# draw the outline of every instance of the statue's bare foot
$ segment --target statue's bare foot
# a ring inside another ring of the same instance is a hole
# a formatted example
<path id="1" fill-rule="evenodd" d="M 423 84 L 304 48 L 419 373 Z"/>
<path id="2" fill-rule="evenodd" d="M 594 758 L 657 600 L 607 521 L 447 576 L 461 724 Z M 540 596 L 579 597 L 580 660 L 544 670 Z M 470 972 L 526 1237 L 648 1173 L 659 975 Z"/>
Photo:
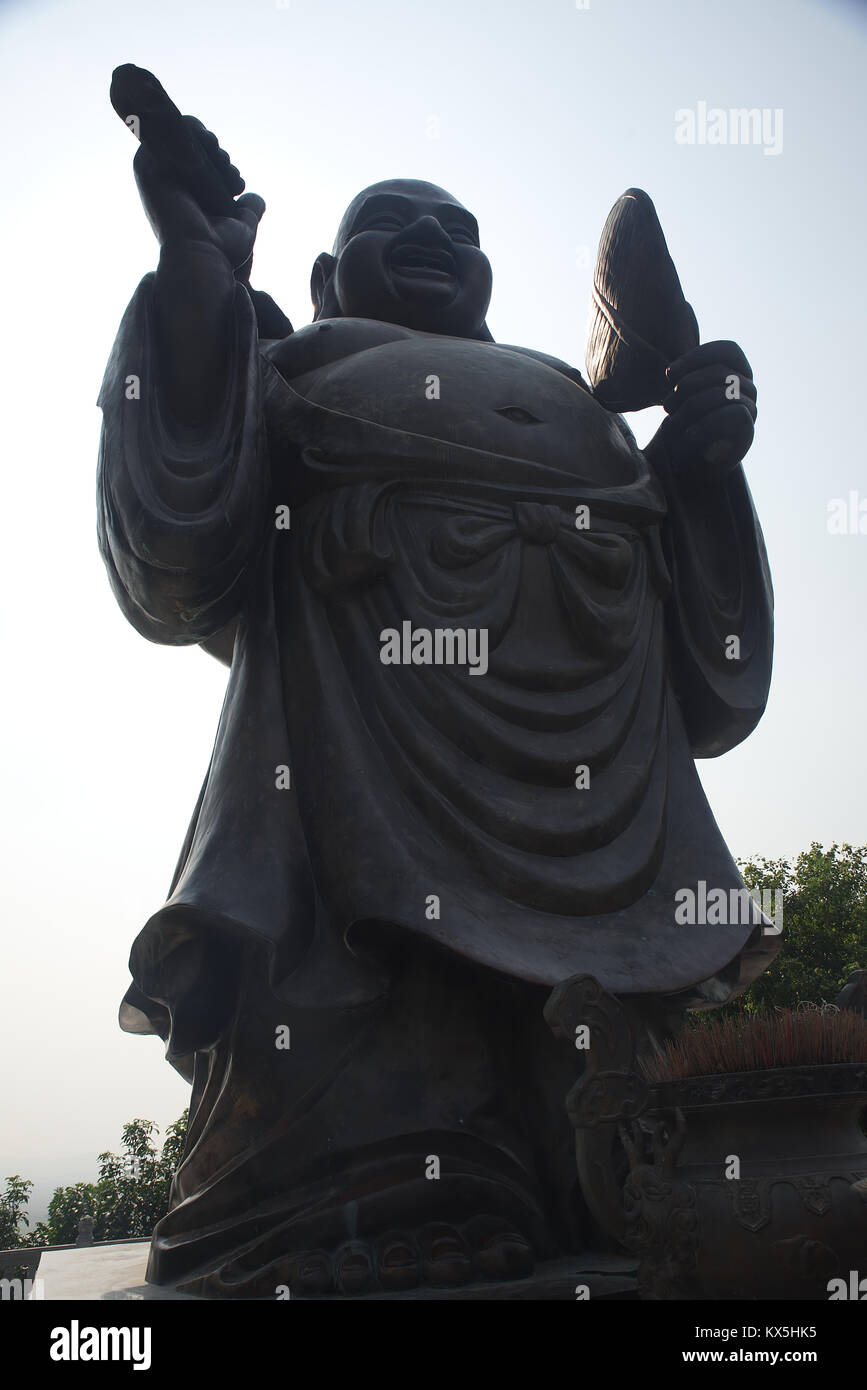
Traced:
<path id="1" fill-rule="evenodd" d="M 425 1226 L 418 1232 L 422 1261 L 422 1282 L 433 1287 L 457 1287 L 470 1282 L 473 1276 L 472 1265 L 472 1252 L 460 1229 L 443 1222 L 434 1222 Z"/>
<path id="2" fill-rule="evenodd" d="M 334 1285 L 337 1292 L 351 1297 L 365 1294 L 372 1291 L 376 1283 L 370 1248 L 366 1241 L 354 1240 L 346 1243 L 336 1250 L 333 1257 Z"/>
<path id="3" fill-rule="evenodd" d="M 330 1292 L 333 1286 L 332 1265 L 331 1257 L 325 1250 L 312 1250 L 293 1257 L 290 1267 L 289 1284 L 292 1293 L 309 1297 Z"/>
<path id="4" fill-rule="evenodd" d="M 498 1280 L 523 1278 L 531 1274 L 535 1263 L 532 1248 L 524 1236 L 514 1230 L 506 1220 L 492 1216 L 483 1215 L 472 1219 L 462 1228 L 473 1250 L 473 1270 L 475 1278 L 483 1280 Z"/>
<path id="5" fill-rule="evenodd" d="M 374 1245 L 374 1257 L 377 1273 L 382 1289 L 386 1291 L 401 1291 L 417 1287 L 421 1279 L 421 1257 L 418 1243 L 411 1233 L 393 1229 L 377 1239 Z"/>
<path id="6" fill-rule="evenodd" d="M 435 1288 L 457 1288 L 474 1281 L 494 1282 L 527 1277 L 534 1269 L 534 1255 L 528 1240 L 501 1217 L 482 1215 L 459 1226 L 441 1222 L 430 1223 L 415 1231 L 389 1230 L 372 1243 L 358 1239 L 344 1243 L 330 1255 L 322 1250 L 301 1253 L 293 1259 L 290 1286 L 293 1294 L 310 1297 L 333 1291 L 348 1297 L 359 1297 L 372 1292 L 400 1292 L 423 1286 Z"/>

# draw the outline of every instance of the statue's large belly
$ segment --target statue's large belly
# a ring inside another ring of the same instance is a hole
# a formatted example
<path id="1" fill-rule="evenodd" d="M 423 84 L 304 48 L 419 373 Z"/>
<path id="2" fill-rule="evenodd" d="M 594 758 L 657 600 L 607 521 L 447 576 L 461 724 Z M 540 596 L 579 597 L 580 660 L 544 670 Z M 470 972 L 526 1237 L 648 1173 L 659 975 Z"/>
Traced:
<path id="1" fill-rule="evenodd" d="M 543 463 L 595 485 L 617 485 L 633 481 L 637 474 L 637 455 L 624 438 L 613 417 L 577 385 L 551 367 L 519 353 L 475 342 L 426 335 L 371 347 L 322 368 L 305 380 L 303 394 L 314 403 L 383 425 L 501 455 Z"/>

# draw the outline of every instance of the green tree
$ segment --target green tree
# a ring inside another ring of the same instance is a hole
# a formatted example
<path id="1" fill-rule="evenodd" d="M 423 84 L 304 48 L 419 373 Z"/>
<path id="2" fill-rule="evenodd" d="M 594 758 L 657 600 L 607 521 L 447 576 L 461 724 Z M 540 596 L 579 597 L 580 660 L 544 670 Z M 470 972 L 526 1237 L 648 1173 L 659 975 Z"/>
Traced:
<path id="1" fill-rule="evenodd" d="M 776 1006 L 795 1006 L 803 1002 L 833 1002 L 854 969 L 867 968 L 867 847 L 833 843 L 828 849 L 815 842 L 793 860 L 755 856 L 739 863 L 748 887 L 783 891 L 783 927 L 780 952 L 773 963 L 730 1008 L 749 1011 Z"/>
<path id="2" fill-rule="evenodd" d="M 174 1166 L 163 1154 L 158 1154 L 153 1136 L 158 1129 L 153 1122 L 136 1118 L 122 1127 L 122 1156 L 107 1152 L 99 1155 L 99 1180 L 96 1186 L 95 1239 L 109 1240 L 150 1234 L 154 1226 L 167 1209 Z"/>
<path id="3" fill-rule="evenodd" d="M 30 1241 L 34 1245 L 75 1244 L 78 1222 L 83 1215 L 94 1215 L 96 1188 L 94 1184 L 80 1182 L 72 1185 L 55 1189 L 49 1204 L 47 1222 L 37 1223 Z"/>
<path id="4" fill-rule="evenodd" d="M 98 1178 L 95 1184 L 82 1182 L 56 1189 L 49 1204 L 47 1221 L 38 1223 L 26 1244 L 35 1245 L 73 1244 L 77 1237 L 79 1219 L 86 1214 L 94 1218 L 93 1237 L 96 1241 L 148 1236 L 167 1210 L 172 1179 L 183 1154 L 189 1113 L 185 1110 L 180 1118 L 168 1126 L 162 1150 L 158 1153 L 154 1137 L 158 1132 L 154 1122 L 136 1118 L 123 1126 L 120 1155 L 107 1151 L 98 1156 Z M 26 1192 L 18 1209 L 20 1213 L 27 1200 Z M 29 1190 L 32 1184 L 22 1184 Z"/>
<path id="5" fill-rule="evenodd" d="M 26 1245 L 28 1238 L 28 1233 L 20 1228 L 29 1226 L 26 1210 L 33 1183 L 16 1175 L 6 1177 L 6 1190 L 0 1196 L 0 1249 L 13 1249 Z"/>
<path id="6" fill-rule="evenodd" d="M 161 1162 L 173 1176 L 182 1159 L 187 1137 L 189 1113 L 188 1108 L 178 1119 L 167 1127 L 161 1155 Z"/>

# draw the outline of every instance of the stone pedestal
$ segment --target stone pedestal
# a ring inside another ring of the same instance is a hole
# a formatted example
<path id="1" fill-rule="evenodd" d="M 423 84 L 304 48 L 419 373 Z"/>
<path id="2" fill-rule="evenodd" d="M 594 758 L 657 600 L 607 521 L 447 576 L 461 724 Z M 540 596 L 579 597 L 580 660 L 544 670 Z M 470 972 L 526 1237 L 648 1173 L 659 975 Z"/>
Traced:
<path id="1" fill-rule="evenodd" d="M 585 1286 L 590 1300 L 637 1298 L 636 1261 L 628 1256 L 601 1254 L 567 1257 L 542 1264 L 530 1278 L 497 1284 L 474 1283 L 459 1289 L 418 1289 L 396 1294 L 366 1294 L 365 1301 L 576 1301 L 578 1286 Z M 42 1282 L 38 1295 L 45 1300 L 95 1301 L 114 1300 L 206 1301 L 165 1286 L 146 1284 L 145 1277 L 149 1248 L 147 1241 L 50 1251 L 43 1253 L 36 1275 Z M 324 1301 L 348 1301 L 333 1295 Z M 296 1299 L 292 1301 L 323 1301 L 310 1299 Z"/>

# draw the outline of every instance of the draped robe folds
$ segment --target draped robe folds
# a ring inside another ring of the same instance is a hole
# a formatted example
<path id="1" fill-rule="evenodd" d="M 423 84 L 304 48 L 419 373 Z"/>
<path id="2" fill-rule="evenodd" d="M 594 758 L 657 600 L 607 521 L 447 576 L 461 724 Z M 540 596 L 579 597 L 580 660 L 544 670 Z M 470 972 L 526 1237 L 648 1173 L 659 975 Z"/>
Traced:
<path id="1" fill-rule="evenodd" d="M 703 881 L 728 893 L 744 885 L 710 812 L 692 760 L 725 752 L 748 735 L 763 711 L 770 677 L 772 597 L 762 537 L 741 468 L 708 489 L 683 490 L 661 463 L 653 467 L 610 418 L 618 448 L 631 454 L 631 481 L 609 486 L 582 478 L 579 440 L 574 472 L 377 424 L 314 403 L 290 388 L 259 341 L 247 290 L 236 286 L 234 355 L 222 415 L 207 436 L 173 431 L 157 395 L 151 275 L 142 280 L 121 324 L 99 398 L 104 417 L 99 474 L 99 542 L 120 607 L 139 632 L 158 643 L 203 645 L 232 663 L 211 763 L 167 900 L 136 939 L 121 1020 L 127 1031 L 160 1033 L 176 1066 L 188 1073 L 192 1053 L 214 1045 L 234 1011 L 238 953 L 258 944 L 277 996 L 309 1007 L 362 1004 L 381 993 L 389 941 L 411 933 L 505 977 L 545 986 L 588 972 L 617 995 L 668 995 L 698 1006 L 730 998 L 766 967 L 778 944 L 760 923 L 678 926 L 675 893 Z M 384 665 L 380 633 L 408 621 L 414 629 L 487 629 L 489 667 L 483 677 L 457 665 Z M 292 525 L 278 530 L 275 509 L 289 505 Z M 590 528 L 576 527 L 576 506 L 589 507 Z M 725 656 L 731 634 L 740 638 L 739 660 Z M 275 786 L 281 766 L 290 768 L 290 788 Z M 141 391 L 131 400 L 124 384 L 134 374 Z M 589 787 L 575 786 L 580 766 L 589 769 Z"/>

